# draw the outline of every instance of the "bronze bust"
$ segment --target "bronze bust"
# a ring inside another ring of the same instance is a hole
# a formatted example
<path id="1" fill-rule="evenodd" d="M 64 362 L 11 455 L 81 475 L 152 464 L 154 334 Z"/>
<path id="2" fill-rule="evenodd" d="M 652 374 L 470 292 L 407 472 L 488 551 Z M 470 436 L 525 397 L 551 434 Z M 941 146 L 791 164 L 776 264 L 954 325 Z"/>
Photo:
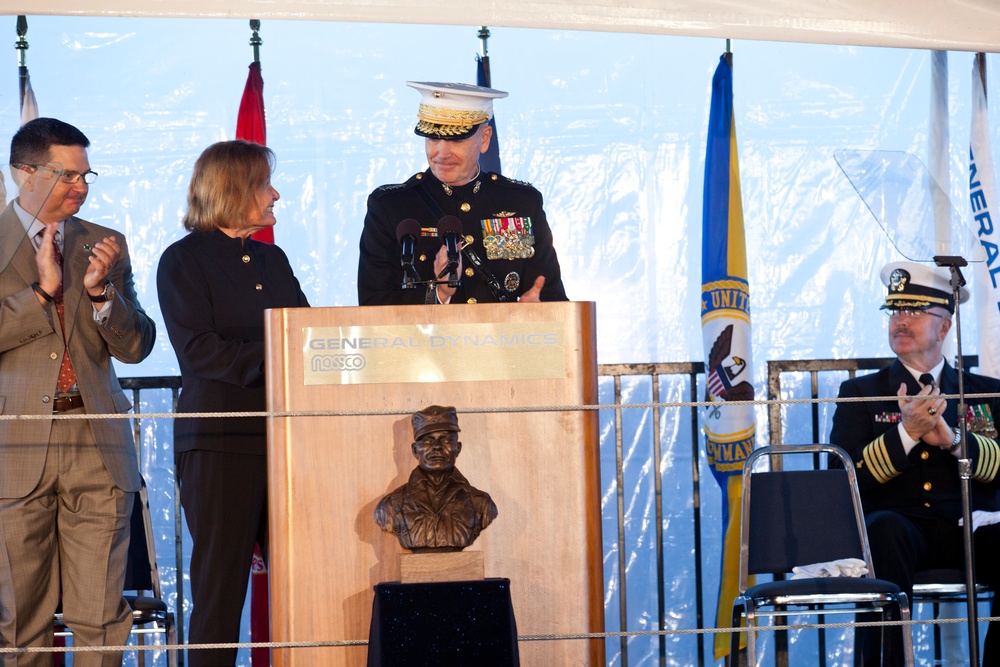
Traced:
<path id="1" fill-rule="evenodd" d="M 459 427 L 455 407 L 432 405 L 412 415 L 413 438 L 411 450 L 418 463 L 406 483 L 382 498 L 374 512 L 374 519 L 383 530 L 394 533 L 402 546 L 415 552 L 436 551 L 459 551 L 472 544 L 483 529 L 487 527 L 497 515 L 497 508 L 488 493 L 474 488 L 454 465 L 463 445 L 458 439 Z"/>

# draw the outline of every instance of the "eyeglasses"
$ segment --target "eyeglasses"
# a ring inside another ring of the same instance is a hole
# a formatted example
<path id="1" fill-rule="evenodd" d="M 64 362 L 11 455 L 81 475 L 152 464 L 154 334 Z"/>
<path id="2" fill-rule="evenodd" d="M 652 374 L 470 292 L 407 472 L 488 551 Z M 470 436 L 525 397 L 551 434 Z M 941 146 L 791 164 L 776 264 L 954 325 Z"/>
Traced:
<path id="1" fill-rule="evenodd" d="M 43 170 L 57 175 L 62 182 L 69 184 L 75 184 L 79 182 L 81 178 L 88 185 L 94 183 L 99 174 L 91 169 L 85 172 L 67 171 L 53 168 L 46 165 L 20 164 L 19 168 L 29 167 L 38 170 Z"/>
<path id="2" fill-rule="evenodd" d="M 946 316 L 925 310 L 913 309 L 896 309 L 894 310 L 886 310 L 882 311 L 889 319 L 898 319 L 901 315 L 913 320 L 920 319 L 927 315 L 937 317 L 942 319 L 946 319 Z"/>

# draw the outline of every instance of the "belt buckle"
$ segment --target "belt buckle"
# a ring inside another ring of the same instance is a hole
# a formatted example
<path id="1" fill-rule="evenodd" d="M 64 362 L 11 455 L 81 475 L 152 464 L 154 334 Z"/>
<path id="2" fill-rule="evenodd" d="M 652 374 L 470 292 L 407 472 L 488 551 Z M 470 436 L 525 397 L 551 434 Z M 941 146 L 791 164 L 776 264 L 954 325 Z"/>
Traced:
<path id="1" fill-rule="evenodd" d="M 58 397 L 53 400 L 53 413 L 61 413 L 78 407 L 82 407 L 83 404 L 81 395 L 77 395 L 73 396 L 66 396 Z"/>

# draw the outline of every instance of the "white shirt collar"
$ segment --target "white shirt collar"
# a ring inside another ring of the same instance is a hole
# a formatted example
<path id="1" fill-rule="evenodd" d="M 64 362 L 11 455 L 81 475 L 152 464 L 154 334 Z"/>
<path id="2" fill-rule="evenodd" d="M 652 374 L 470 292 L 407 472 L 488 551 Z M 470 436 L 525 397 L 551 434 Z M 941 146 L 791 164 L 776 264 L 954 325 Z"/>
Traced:
<path id="1" fill-rule="evenodd" d="M 940 386 L 940 378 L 945 362 L 944 356 L 942 357 L 938 363 L 928 372 L 933 377 L 936 386 Z M 907 365 L 901 361 L 902 364 L 918 383 L 920 377 L 923 373 Z"/>
<path id="2" fill-rule="evenodd" d="M 27 236 L 31 241 L 37 252 L 40 241 L 37 237 L 38 233 L 44 230 L 45 226 L 34 216 L 25 211 L 20 205 L 18 199 L 13 199 L 14 210 L 25 230 Z M 65 221 L 58 222 L 56 239 L 60 246 L 60 251 L 63 252 L 63 241 L 65 234 Z"/>

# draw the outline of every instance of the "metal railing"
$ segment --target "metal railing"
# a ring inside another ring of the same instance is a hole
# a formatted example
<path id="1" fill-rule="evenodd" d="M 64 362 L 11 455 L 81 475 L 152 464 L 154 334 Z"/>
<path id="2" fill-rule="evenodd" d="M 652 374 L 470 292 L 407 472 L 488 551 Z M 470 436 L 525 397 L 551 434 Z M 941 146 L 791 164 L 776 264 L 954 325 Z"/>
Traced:
<path id="1" fill-rule="evenodd" d="M 672 603 L 667 590 L 665 554 L 663 474 L 660 469 L 666 446 L 690 447 L 689 454 L 680 448 L 674 453 L 684 460 L 690 457 L 690 479 L 684 483 L 691 493 L 692 563 L 685 565 L 694 571 L 694 623 L 697 629 L 705 629 L 705 597 L 704 592 L 701 466 L 706 465 L 703 450 L 699 410 L 692 404 L 704 399 L 704 363 L 700 362 L 604 364 L 598 366 L 601 415 L 602 496 L 614 501 L 615 534 L 605 529 L 605 544 L 615 548 L 618 581 L 617 620 L 621 633 L 639 630 L 629 627 L 627 556 L 633 547 L 626 532 L 627 516 L 626 487 L 626 444 L 640 438 L 649 448 L 655 474 L 651 474 L 653 502 L 651 522 L 655 536 L 656 603 L 656 625 L 642 630 L 658 630 L 658 663 L 664 666 L 668 662 L 667 625 Z M 775 445 L 786 441 L 789 425 L 801 441 L 822 442 L 827 439 L 825 415 L 842 379 L 888 366 L 892 357 L 828 360 L 780 360 L 767 362 L 768 416 L 768 440 Z M 141 391 L 147 390 L 170 390 L 175 409 L 181 381 L 178 376 L 121 378 L 122 387 L 132 392 L 136 413 L 133 423 L 134 438 L 141 457 L 142 437 Z M 177 583 L 177 617 L 180 643 L 184 643 L 183 583 L 184 579 L 181 510 L 175 481 L 173 514 Z M 698 634 L 697 639 L 697 665 L 702 666 L 715 661 L 706 655 L 712 634 Z M 620 636 L 620 666 L 630 665 L 628 636 Z M 977 356 L 964 357 L 965 368 L 977 366 Z M 615 469 L 609 469 L 612 449 Z M 788 403 L 793 398 L 813 400 Z M 794 417 L 789 417 L 789 410 L 797 411 Z M 609 622 L 614 612 L 608 611 Z"/>
<path id="2" fill-rule="evenodd" d="M 662 457 L 663 432 L 661 406 L 664 381 L 681 384 L 676 391 L 686 396 L 688 402 L 698 401 L 699 392 L 704 393 L 704 362 L 677 362 L 668 363 L 608 364 L 598 366 L 599 382 L 611 381 L 613 385 L 612 410 L 614 415 L 615 491 L 618 529 L 616 539 L 619 580 L 619 623 L 621 631 L 628 631 L 626 556 L 629 550 L 625 535 L 624 464 L 624 404 L 649 402 L 652 406 L 651 432 L 652 457 L 658 473 L 653 475 L 655 503 L 653 521 L 655 526 L 657 631 L 667 630 L 667 601 L 663 545 L 664 537 L 662 528 L 664 524 L 662 482 L 658 467 Z M 701 447 L 698 411 L 691 405 L 677 410 L 687 410 L 686 418 L 677 417 L 674 427 L 687 432 L 691 449 L 692 526 L 694 539 L 695 609 L 696 628 L 704 628 L 704 604 L 701 542 L 702 538 L 700 478 Z M 648 401 L 624 401 L 623 396 L 623 382 L 648 384 Z M 697 640 L 698 665 L 705 665 L 705 643 L 710 635 L 700 635 Z M 659 664 L 666 665 L 667 655 L 666 635 L 658 636 Z M 627 636 L 620 639 L 621 666 L 629 665 Z M 601 405 L 606 404 L 602 391 Z"/>
<path id="3" fill-rule="evenodd" d="M 141 399 L 141 390 L 171 390 L 171 412 L 176 412 L 178 398 L 182 379 L 178 376 L 162 376 L 160 377 L 135 377 L 119 378 L 119 383 L 123 390 L 131 392 L 134 418 L 132 422 L 133 437 L 137 455 L 141 462 L 143 450 Z M 178 602 L 172 610 L 175 616 L 177 642 L 183 646 L 185 642 L 184 589 L 183 566 L 183 547 L 180 496 L 175 474 L 174 479 L 173 507 L 174 553 L 176 568 L 176 597 Z M 184 667 L 186 654 L 180 650 L 177 655 L 177 666 Z M 155 554 L 151 554 L 158 566 L 160 561 Z"/>
<path id="4" fill-rule="evenodd" d="M 631 393 L 638 384 L 644 384 L 650 408 L 638 408 L 637 411 L 650 410 L 652 460 L 659 462 L 662 456 L 664 414 L 660 407 L 664 384 L 669 382 L 675 391 L 684 394 L 684 401 L 693 402 L 704 389 L 704 364 L 699 362 L 599 365 L 598 372 L 602 392 L 611 391 L 609 408 L 601 411 L 613 430 L 615 461 L 614 479 L 617 523 L 616 545 L 619 580 L 618 616 L 621 632 L 629 629 L 627 601 L 626 556 L 630 549 L 625 532 L 625 511 L 623 460 L 623 434 L 627 431 L 622 385 Z M 692 565 L 695 575 L 695 612 L 697 629 L 704 628 L 704 598 L 703 594 L 701 501 L 699 464 L 702 460 L 699 434 L 700 430 L 698 412 L 692 405 L 672 410 L 687 411 L 683 421 L 678 418 L 672 421 L 675 427 L 683 422 L 684 439 L 690 441 L 692 499 L 694 544 Z M 170 390 L 174 411 L 181 385 L 179 376 L 120 378 L 121 386 L 132 393 L 135 417 L 132 421 L 136 447 L 142 461 L 142 390 Z M 668 599 L 666 588 L 663 545 L 663 496 L 660 474 L 654 474 L 656 565 L 657 577 L 656 586 L 657 630 L 667 630 Z M 175 481 L 173 515 L 177 597 L 176 610 L 179 643 L 184 644 L 183 535 L 180 503 Z M 698 665 L 705 665 L 705 643 L 712 635 L 699 635 L 697 639 Z M 621 666 L 629 666 L 627 636 L 620 639 Z M 660 665 L 666 663 L 667 652 L 666 635 L 658 636 Z"/>

